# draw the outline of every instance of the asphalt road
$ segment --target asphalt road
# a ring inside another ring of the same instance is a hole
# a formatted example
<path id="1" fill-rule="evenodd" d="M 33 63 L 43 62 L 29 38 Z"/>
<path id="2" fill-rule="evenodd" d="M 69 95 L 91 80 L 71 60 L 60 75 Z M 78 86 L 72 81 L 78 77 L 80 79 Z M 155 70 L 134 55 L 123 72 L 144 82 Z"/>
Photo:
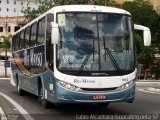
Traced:
<path id="1" fill-rule="evenodd" d="M 27 111 L 31 116 L 34 120 L 73 120 L 84 119 L 82 120 L 91 119 L 109 119 L 107 116 L 111 117 L 110 119 L 124 119 L 122 120 L 126 119 L 121 117 L 123 117 L 131 115 L 140 116 L 135 118 L 143 117 L 145 116 L 142 116 L 147 114 L 147 118 L 150 119 L 155 119 L 160 120 L 160 94 L 156 94 L 152 93 L 144 92 L 137 90 L 136 91 L 135 101 L 132 103 L 112 103 L 105 109 L 101 109 L 96 107 L 95 105 L 77 104 L 72 105 L 72 104 L 63 105 L 57 108 L 56 109 L 53 105 L 50 109 L 44 109 L 38 101 L 37 103 L 37 99 L 35 96 L 28 94 L 24 96 L 19 96 L 17 92 L 15 87 L 14 87 L 8 82 L 10 81 L 0 80 L 0 92 L 5 94 L 7 95 L 15 101 Z M 0 107 L 2 107 L 5 113 L 9 115 L 13 115 L 14 114 L 18 116 L 16 119 L 21 120 L 25 119 L 13 105 L 6 100 L 1 95 L 0 97 Z M 138 85 L 137 88 L 138 89 L 142 86 Z M 115 118 L 112 117 L 114 116 Z"/>

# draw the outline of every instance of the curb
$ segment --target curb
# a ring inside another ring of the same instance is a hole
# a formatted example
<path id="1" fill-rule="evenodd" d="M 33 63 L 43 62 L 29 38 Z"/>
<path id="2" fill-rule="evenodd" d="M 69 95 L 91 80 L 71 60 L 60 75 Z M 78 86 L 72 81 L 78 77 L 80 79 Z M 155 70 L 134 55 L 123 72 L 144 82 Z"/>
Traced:
<path id="1" fill-rule="evenodd" d="M 152 92 L 156 92 L 160 93 L 160 89 L 151 87 L 152 88 L 147 88 L 147 90 Z"/>
<path id="2" fill-rule="evenodd" d="M 148 93 L 156 94 L 160 95 L 160 92 L 152 91 L 151 91 L 147 89 L 137 89 L 140 91 Z"/>
<path id="3" fill-rule="evenodd" d="M 160 85 L 160 81 L 158 80 L 156 81 L 135 81 L 135 83 L 140 85 L 142 84 L 146 85 L 144 84 L 155 84 Z"/>
<path id="4" fill-rule="evenodd" d="M 136 80 L 136 82 L 160 82 L 160 80 Z"/>
<path id="5" fill-rule="evenodd" d="M 12 78 L 0 78 L 0 80 L 10 80 Z"/>

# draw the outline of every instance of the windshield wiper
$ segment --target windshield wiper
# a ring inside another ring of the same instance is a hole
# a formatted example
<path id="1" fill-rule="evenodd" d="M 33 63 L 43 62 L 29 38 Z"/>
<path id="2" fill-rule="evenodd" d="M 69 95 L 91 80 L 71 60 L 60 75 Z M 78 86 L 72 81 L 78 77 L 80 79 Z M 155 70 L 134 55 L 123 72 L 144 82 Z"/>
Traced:
<path id="1" fill-rule="evenodd" d="M 115 69 L 117 69 L 119 72 L 121 70 L 117 62 L 109 49 L 109 48 L 104 47 L 106 46 L 105 39 L 103 36 L 104 49 L 105 51 L 105 63 L 106 61 L 106 52 L 107 54 L 107 55 Z"/>
<path id="2" fill-rule="evenodd" d="M 77 73 L 78 76 L 82 71 L 89 59 L 93 52 L 93 63 L 94 61 L 94 50 L 95 52 L 94 43 L 94 39 L 93 37 L 93 42 L 92 49 L 90 49 L 87 55 L 79 69 Z"/>

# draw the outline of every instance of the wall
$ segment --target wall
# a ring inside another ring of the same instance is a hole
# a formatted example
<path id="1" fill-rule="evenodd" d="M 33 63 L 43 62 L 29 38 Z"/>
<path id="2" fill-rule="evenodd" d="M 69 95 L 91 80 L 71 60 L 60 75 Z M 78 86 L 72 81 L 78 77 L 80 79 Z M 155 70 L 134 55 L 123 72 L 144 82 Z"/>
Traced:
<path id="1" fill-rule="evenodd" d="M 38 3 L 36 2 L 28 2 L 24 1 L 12 0 L 0 0 L 0 17 L 11 17 L 20 16 L 24 16 L 22 12 L 20 11 L 27 8 L 28 7 L 35 8 L 35 10 L 38 6 Z"/>

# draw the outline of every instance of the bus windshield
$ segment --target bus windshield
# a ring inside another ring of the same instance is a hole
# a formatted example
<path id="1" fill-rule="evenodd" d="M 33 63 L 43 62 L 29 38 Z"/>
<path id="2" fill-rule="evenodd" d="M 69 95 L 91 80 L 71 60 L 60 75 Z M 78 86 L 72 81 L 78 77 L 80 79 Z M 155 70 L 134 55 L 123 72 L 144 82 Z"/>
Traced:
<path id="1" fill-rule="evenodd" d="M 134 48 L 132 24 L 131 17 L 127 15 L 110 13 L 86 13 L 69 12 L 65 13 L 58 13 L 57 18 L 60 30 L 60 42 L 57 48 L 57 68 L 62 71 L 99 71 L 114 71 L 133 70 L 135 66 Z"/>

